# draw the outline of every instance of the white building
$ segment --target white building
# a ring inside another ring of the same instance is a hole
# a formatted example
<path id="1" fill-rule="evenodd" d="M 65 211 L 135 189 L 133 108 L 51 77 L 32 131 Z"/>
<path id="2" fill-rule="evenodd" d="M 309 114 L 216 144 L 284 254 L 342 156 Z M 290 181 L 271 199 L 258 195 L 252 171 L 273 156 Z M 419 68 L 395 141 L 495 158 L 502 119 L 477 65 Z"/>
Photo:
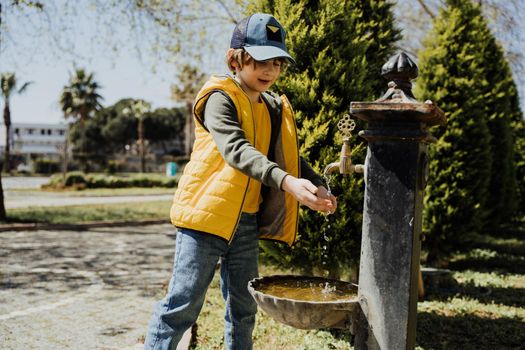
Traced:
<path id="1" fill-rule="evenodd" d="M 27 155 L 25 154 L 46 155 L 52 157 L 56 157 L 62 152 L 64 145 L 66 136 L 67 126 L 66 124 L 43 124 L 21 123 L 13 123 L 11 127 L 11 138 L 13 154 Z"/>
<path id="2" fill-rule="evenodd" d="M 59 160 L 63 153 L 67 130 L 67 124 L 51 124 L 29 123 L 12 123 L 10 131 L 10 155 L 19 159 L 23 159 L 25 164 L 28 166 L 32 159 L 39 158 L 44 158 L 54 160 Z M 1 153 L 3 158 L 5 146 L 5 126 L 2 125 L 0 134 L 1 136 L 0 141 Z"/>

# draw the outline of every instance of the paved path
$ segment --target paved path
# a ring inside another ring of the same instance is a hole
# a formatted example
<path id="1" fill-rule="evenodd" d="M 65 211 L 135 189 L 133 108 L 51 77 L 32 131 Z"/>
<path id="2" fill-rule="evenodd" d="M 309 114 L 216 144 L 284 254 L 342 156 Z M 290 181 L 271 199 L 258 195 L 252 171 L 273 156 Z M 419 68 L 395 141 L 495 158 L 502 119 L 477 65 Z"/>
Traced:
<path id="1" fill-rule="evenodd" d="M 4 190 L 15 189 L 29 189 L 27 188 L 40 189 L 41 185 L 45 184 L 49 182 L 50 177 L 30 177 L 8 176 L 2 176 L 2 186 Z"/>
<path id="2" fill-rule="evenodd" d="M 166 234 L 173 232 L 172 225 L 161 225 L 94 229 L 87 231 L 30 231 L 0 232 L 0 349 L 5 350 L 31 349 L 36 350 L 109 350 L 140 349 L 140 339 L 145 333 L 154 302 L 161 297 L 170 275 L 174 245 L 174 237 Z"/>

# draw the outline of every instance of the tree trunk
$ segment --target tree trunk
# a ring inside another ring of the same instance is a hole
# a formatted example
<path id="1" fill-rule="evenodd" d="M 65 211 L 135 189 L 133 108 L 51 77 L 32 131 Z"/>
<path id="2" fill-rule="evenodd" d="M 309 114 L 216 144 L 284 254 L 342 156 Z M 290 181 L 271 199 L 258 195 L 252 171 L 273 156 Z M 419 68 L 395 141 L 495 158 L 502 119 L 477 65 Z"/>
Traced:
<path id="1" fill-rule="evenodd" d="M 138 128 L 139 148 L 141 167 L 141 173 L 145 173 L 145 159 L 144 138 L 144 126 L 143 119 L 141 116 L 138 121 Z"/>
<path id="2" fill-rule="evenodd" d="M 4 196 L 2 183 L 1 172 L 0 170 L 0 221 L 7 221 L 7 217 L 4 202 Z M 0 160 L 0 169 L 1 169 L 3 164 L 2 164 Z"/>
<path id="3" fill-rule="evenodd" d="M 5 137 L 6 145 L 5 143 L 4 162 L 4 170 L 6 173 L 10 172 L 11 168 L 10 167 L 10 132 L 11 124 L 10 111 L 9 102 L 6 98 L 3 114 L 5 127 L 6 136 Z"/>
<path id="4" fill-rule="evenodd" d="M 70 126 L 68 125 L 66 129 L 66 135 L 64 143 L 63 163 L 62 176 L 62 183 L 64 187 L 65 185 L 68 166 L 68 144 L 69 130 Z"/>
<path id="5" fill-rule="evenodd" d="M 194 131 L 195 127 L 193 115 L 193 108 L 192 101 L 187 101 L 186 105 L 187 109 L 187 113 L 186 117 L 185 128 L 185 155 L 189 157 L 191 153 L 194 141 L 195 141 L 195 135 Z"/>
<path id="6" fill-rule="evenodd" d="M 81 140 L 80 156 L 80 160 L 81 168 L 84 173 L 87 173 L 88 171 L 87 159 L 86 140 L 85 119 L 87 118 L 83 115 L 82 114 L 80 118 L 81 138 L 82 142 Z"/>

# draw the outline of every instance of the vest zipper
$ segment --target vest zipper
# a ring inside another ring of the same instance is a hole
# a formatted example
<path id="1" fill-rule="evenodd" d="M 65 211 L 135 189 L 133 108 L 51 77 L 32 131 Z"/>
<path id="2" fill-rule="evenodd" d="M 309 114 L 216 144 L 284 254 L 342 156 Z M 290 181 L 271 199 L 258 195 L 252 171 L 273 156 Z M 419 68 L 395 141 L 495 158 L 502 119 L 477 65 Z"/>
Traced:
<path id="1" fill-rule="evenodd" d="M 239 211 L 237 221 L 235 225 L 232 233 L 228 242 L 228 244 L 230 244 L 234 237 L 236 231 L 238 227 L 242 212 L 247 193 L 251 179 L 252 178 L 248 177 L 248 182 L 247 182 L 245 190 Z M 239 84 L 239 90 L 245 95 L 249 102 L 250 106 L 251 115 L 253 128 L 253 140 L 254 146 L 255 148 L 256 140 L 256 134 L 254 117 L 253 113 L 253 109 L 250 98 L 248 96 L 242 89 Z"/>
<path id="2" fill-rule="evenodd" d="M 236 231 L 239 224 L 240 219 L 242 214 L 242 209 L 244 205 L 245 200 L 247 193 L 248 188 L 250 183 L 251 178 L 249 177 L 248 176 L 248 180 L 241 204 L 238 215 L 236 223 L 233 229 L 233 231 L 228 242 L 229 245 L 232 241 L 234 237 Z"/>
<path id="3" fill-rule="evenodd" d="M 287 98 L 286 97 L 286 101 L 287 105 L 291 112 L 291 118 L 293 123 L 296 142 L 296 150 L 298 173 L 299 179 L 301 176 L 301 164 L 299 150 L 299 144 L 297 128 L 295 117 L 295 113 L 292 106 L 291 105 Z M 293 239 L 292 244 L 288 245 L 291 246 L 296 241 L 299 223 L 299 203 L 297 202 L 296 216 L 294 238 Z"/>

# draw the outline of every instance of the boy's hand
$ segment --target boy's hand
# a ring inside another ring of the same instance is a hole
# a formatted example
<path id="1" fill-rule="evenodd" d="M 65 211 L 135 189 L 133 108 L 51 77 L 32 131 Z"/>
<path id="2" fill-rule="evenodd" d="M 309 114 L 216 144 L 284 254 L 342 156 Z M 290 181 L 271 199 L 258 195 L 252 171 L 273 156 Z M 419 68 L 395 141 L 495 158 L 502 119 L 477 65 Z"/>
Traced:
<path id="1" fill-rule="evenodd" d="M 283 180 L 281 187 L 285 191 L 291 194 L 296 200 L 314 210 L 331 213 L 335 211 L 336 205 L 334 207 L 335 197 L 327 195 L 327 192 L 325 188 L 321 186 L 318 189 L 311 181 L 304 179 L 299 179 L 288 174 Z M 324 198 L 320 197 L 324 195 Z"/>
<path id="2" fill-rule="evenodd" d="M 326 212 L 326 214 L 334 214 L 337 208 L 337 200 L 335 196 L 333 194 L 329 193 L 327 189 L 323 186 L 319 186 L 318 188 L 317 195 L 319 198 L 328 199 L 331 201 L 333 207 L 332 208 L 329 212 Z"/>

